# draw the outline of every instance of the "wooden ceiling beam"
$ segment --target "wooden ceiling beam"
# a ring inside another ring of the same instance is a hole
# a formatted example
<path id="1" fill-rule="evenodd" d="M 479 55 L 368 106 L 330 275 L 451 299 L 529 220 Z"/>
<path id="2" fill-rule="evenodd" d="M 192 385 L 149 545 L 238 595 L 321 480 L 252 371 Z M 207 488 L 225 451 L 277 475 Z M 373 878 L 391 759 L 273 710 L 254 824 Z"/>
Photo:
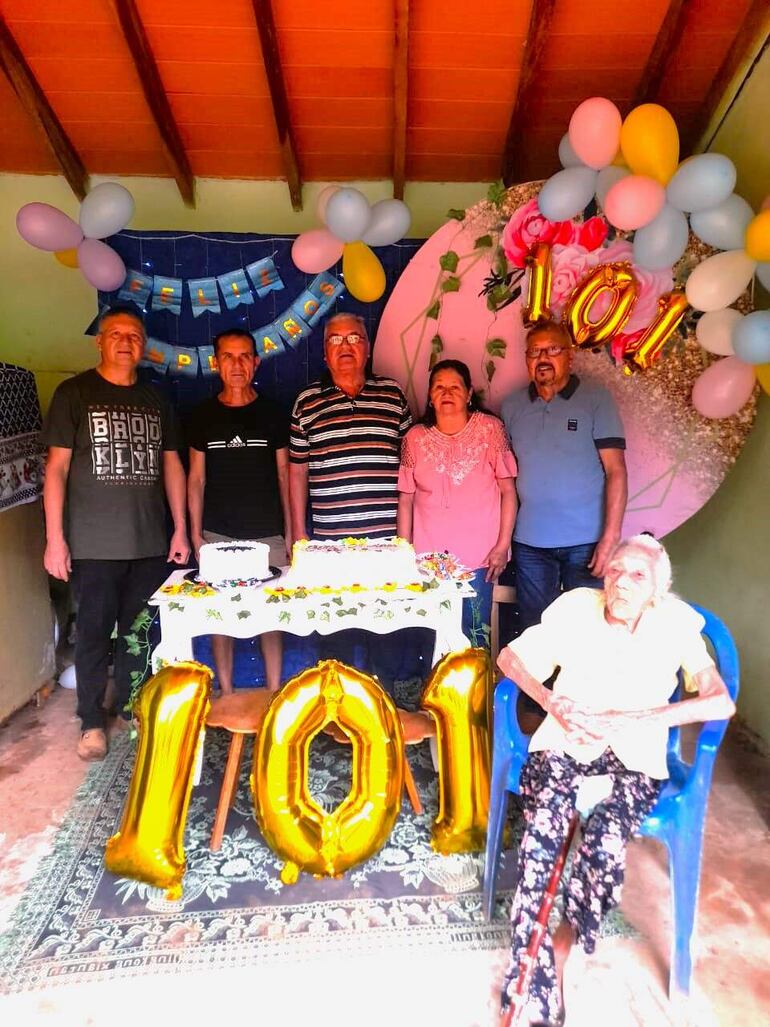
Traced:
<path id="1" fill-rule="evenodd" d="M 138 75 L 145 98 L 160 135 L 163 148 L 184 203 L 191 207 L 195 207 L 195 183 L 193 173 L 150 46 L 134 0 L 114 0 L 121 27 Z"/>
<path id="2" fill-rule="evenodd" d="M 770 4 L 765 0 L 754 0 L 741 23 L 731 47 L 724 59 L 700 108 L 699 113 L 682 140 L 682 156 L 707 150 L 758 59 L 770 43 Z"/>
<path id="3" fill-rule="evenodd" d="M 405 184 L 408 101 L 408 51 L 409 29 L 409 0 L 395 0 L 394 90 L 393 166 L 393 198 L 403 200 Z"/>
<path id="4" fill-rule="evenodd" d="M 655 101 L 671 57 L 681 40 L 689 7 L 693 0 L 670 0 L 670 2 L 637 87 L 631 106 L 633 108 L 641 104 Z"/>
<path id="5" fill-rule="evenodd" d="M 264 63 L 283 163 L 284 171 L 289 190 L 292 206 L 295 211 L 301 211 L 303 207 L 302 198 L 302 183 L 296 149 L 290 119 L 287 94 L 278 45 L 274 16 L 270 0 L 252 0 L 256 24 L 260 39 Z"/>
<path id="6" fill-rule="evenodd" d="M 522 59 L 519 82 L 507 133 L 502 163 L 501 176 L 505 185 L 509 186 L 524 179 L 524 134 L 526 129 L 528 108 L 540 88 L 538 78 L 542 56 L 544 52 L 556 3 L 556 0 L 532 0 L 530 19 Z"/>
<path id="7" fill-rule="evenodd" d="M 0 15 L 0 64 L 11 86 L 23 107 L 41 130 L 67 182 L 78 199 L 82 201 L 88 192 L 89 178 L 86 168 L 21 52 L 2 15 Z"/>

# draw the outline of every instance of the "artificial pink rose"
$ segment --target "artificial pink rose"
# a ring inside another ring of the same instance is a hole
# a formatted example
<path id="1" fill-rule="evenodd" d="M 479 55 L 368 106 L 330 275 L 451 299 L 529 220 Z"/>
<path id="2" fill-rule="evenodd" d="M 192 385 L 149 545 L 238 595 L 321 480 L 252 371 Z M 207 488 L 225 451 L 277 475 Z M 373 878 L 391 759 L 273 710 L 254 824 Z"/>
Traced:
<path id="1" fill-rule="evenodd" d="M 608 224 L 602 217 L 596 216 L 591 218 L 578 227 L 575 241 L 590 251 L 595 250 L 601 246 L 606 239 L 608 232 Z"/>
<path id="2" fill-rule="evenodd" d="M 592 269 L 599 262 L 597 252 L 591 253 L 584 247 L 576 244 L 565 246 L 554 246 L 552 253 L 552 267 L 551 308 L 555 316 L 560 316 L 575 287 Z"/>
<path id="3" fill-rule="evenodd" d="M 504 252 L 509 262 L 515 267 L 524 268 L 527 257 L 536 243 L 540 242 L 563 245 L 572 241 L 577 230 L 571 221 L 551 222 L 541 214 L 536 199 L 532 199 L 516 211 L 504 228 L 501 241 Z"/>

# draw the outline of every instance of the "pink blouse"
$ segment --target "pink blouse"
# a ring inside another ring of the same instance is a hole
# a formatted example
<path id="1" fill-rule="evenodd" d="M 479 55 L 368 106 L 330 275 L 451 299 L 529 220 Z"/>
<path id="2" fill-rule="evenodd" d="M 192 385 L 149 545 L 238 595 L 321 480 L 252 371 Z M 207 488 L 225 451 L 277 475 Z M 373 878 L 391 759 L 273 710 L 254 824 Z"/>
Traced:
<path id="1" fill-rule="evenodd" d="M 517 467 L 504 426 L 497 417 L 478 411 L 473 413 L 462 430 L 453 436 L 442 434 L 437 427 L 415 426 L 407 433 L 403 444 L 398 486 L 400 492 L 414 493 L 413 522 L 413 544 L 417 552 L 448 550 L 470 569 L 479 569 L 497 541 L 501 515 L 501 495 L 497 479 L 516 477 Z"/>

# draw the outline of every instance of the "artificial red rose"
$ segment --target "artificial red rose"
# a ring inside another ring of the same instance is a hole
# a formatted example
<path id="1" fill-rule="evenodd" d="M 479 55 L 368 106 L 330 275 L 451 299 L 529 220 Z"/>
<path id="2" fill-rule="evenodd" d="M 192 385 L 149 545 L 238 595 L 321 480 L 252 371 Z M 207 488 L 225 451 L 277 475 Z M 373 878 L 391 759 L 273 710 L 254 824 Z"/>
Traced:
<path id="1" fill-rule="evenodd" d="M 595 250 L 603 244 L 608 234 L 608 225 L 604 219 L 598 216 L 594 216 L 579 227 L 575 241 L 590 251 Z"/>
<path id="2" fill-rule="evenodd" d="M 610 344 L 610 352 L 613 359 L 617 366 L 623 365 L 626 349 L 636 343 L 644 333 L 644 329 L 628 334 L 618 334 L 613 337 Z"/>
<path id="3" fill-rule="evenodd" d="M 503 230 L 501 242 L 508 261 L 515 267 L 524 268 L 527 257 L 537 242 L 566 245 L 570 243 L 576 238 L 577 229 L 571 221 L 553 222 L 545 218 L 539 210 L 537 199 L 532 199 L 515 212 Z"/>

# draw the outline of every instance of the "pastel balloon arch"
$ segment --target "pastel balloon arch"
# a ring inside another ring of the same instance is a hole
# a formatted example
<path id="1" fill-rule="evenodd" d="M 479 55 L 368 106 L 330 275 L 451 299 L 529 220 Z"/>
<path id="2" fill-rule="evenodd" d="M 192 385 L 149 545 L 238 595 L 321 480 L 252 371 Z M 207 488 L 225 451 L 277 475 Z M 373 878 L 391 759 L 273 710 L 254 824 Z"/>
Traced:
<path id="1" fill-rule="evenodd" d="M 601 381 L 618 399 L 626 425 L 632 491 L 625 530 L 651 530 L 663 536 L 694 513 L 718 487 L 753 426 L 759 383 L 770 382 L 770 311 L 752 311 L 751 280 L 770 281 L 770 226 L 767 209 L 756 213 L 735 191 L 736 175 L 733 163 L 721 154 L 702 154 L 679 163 L 679 141 L 674 120 L 660 105 L 642 105 L 623 119 L 610 101 L 594 97 L 577 108 L 558 150 L 563 168 L 545 183 L 491 188 L 488 197 L 467 210 L 450 211 L 451 220 L 429 239 L 400 277 L 384 311 L 374 349 L 375 370 L 403 381 L 415 412 L 423 409 L 430 367 L 443 356 L 465 360 L 489 408 L 497 411 L 508 392 L 527 383 L 523 341 L 527 326 L 546 316 L 566 321 L 577 343 L 575 362 L 579 375 Z"/>

